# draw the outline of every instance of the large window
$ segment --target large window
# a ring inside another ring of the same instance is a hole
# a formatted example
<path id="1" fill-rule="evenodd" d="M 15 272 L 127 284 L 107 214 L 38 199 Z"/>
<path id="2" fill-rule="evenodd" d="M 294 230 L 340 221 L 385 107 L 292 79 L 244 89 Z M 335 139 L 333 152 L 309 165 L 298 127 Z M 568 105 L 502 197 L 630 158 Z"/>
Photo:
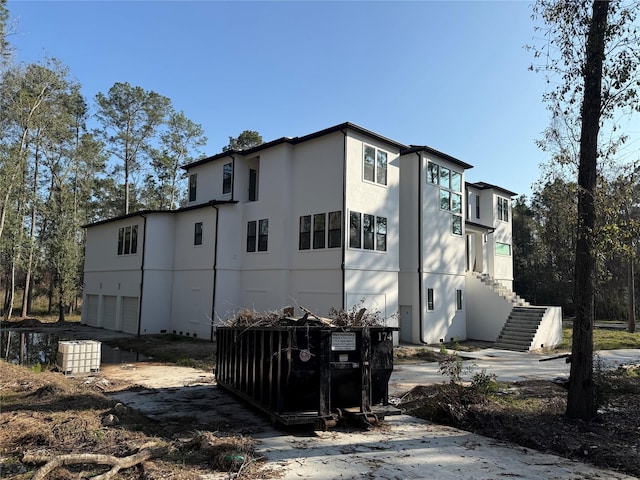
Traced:
<path id="1" fill-rule="evenodd" d="M 299 220 L 299 250 L 310 250 L 313 244 L 313 249 L 334 248 L 339 248 L 342 243 L 342 230 L 341 211 L 328 212 L 328 225 L 327 222 L 327 213 L 322 213 L 318 214 L 301 216 Z"/>
<path id="2" fill-rule="evenodd" d="M 137 253 L 137 247 L 138 225 L 133 225 L 131 226 L 123 227 L 119 228 L 118 237 L 117 255 L 128 255 Z"/>
<path id="3" fill-rule="evenodd" d="M 378 149 L 372 146 L 364 145 L 363 176 L 364 180 L 377 183 L 381 185 L 387 185 L 387 166 L 388 156 L 387 152 Z"/>
<path id="4" fill-rule="evenodd" d="M 508 222 L 509 220 L 509 202 L 508 198 L 498 197 L 498 219 L 502 221 Z"/>
<path id="5" fill-rule="evenodd" d="M 203 233 L 203 223 L 201 222 L 196 222 L 194 228 L 194 245 L 202 245 Z"/>
<path id="6" fill-rule="evenodd" d="M 223 185 L 222 194 L 228 194 L 232 192 L 232 176 L 233 172 L 231 162 L 223 165 Z"/>
<path id="7" fill-rule="evenodd" d="M 387 251 L 387 218 L 368 214 L 362 214 L 359 212 L 350 212 L 350 225 L 349 246 L 352 248 L 362 248 L 368 250 Z"/>
<path id="8" fill-rule="evenodd" d="M 427 183 L 439 186 L 439 202 L 441 210 L 450 211 L 452 214 L 451 232 L 455 235 L 462 235 L 462 174 L 458 172 L 432 162 L 428 162 L 427 169 Z"/>
<path id="9" fill-rule="evenodd" d="M 196 200 L 197 188 L 197 174 L 191 174 L 189 177 L 189 202 L 195 201 Z"/>

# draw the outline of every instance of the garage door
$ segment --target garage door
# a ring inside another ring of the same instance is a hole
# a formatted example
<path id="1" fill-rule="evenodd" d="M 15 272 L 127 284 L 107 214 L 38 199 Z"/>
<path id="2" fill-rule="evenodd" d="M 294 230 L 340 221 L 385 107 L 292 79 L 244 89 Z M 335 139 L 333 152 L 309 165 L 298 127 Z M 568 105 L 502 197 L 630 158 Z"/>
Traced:
<path id="1" fill-rule="evenodd" d="M 98 311 L 99 299 L 98 295 L 87 295 L 85 299 L 85 303 L 83 307 L 84 311 L 84 321 L 87 325 L 97 327 L 98 325 Z"/>
<path id="2" fill-rule="evenodd" d="M 123 318 L 122 327 L 122 331 L 133 334 L 138 334 L 138 297 L 122 297 L 122 320 Z"/>
<path id="3" fill-rule="evenodd" d="M 103 296 L 103 328 L 110 330 L 116 330 L 116 306 L 117 296 Z"/>

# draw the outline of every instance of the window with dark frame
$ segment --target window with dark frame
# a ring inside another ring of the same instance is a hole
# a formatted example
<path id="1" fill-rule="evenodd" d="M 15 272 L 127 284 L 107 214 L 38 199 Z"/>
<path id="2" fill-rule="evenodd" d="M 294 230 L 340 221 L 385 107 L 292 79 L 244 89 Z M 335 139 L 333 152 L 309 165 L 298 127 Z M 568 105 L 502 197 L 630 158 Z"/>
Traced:
<path id="1" fill-rule="evenodd" d="M 268 235 L 269 219 L 263 219 L 259 221 L 259 226 L 258 247 L 258 251 L 268 251 Z"/>
<path id="2" fill-rule="evenodd" d="M 228 163 L 223 165 L 223 185 L 222 194 L 228 194 L 232 192 L 232 177 L 233 173 L 232 168 L 232 163 Z"/>
<path id="3" fill-rule="evenodd" d="M 349 247 L 354 248 L 361 248 L 361 213 L 357 212 L 350 212 L 350 218 L 349 241 Z"/>
<path id="4" fill-rule="evenodd" d="M 202 245 L 203 235 L 203 223 L 201 222 L 197 222 L 194 226 L 194 245 Z"/>
<path id="5" fill-rule="evenodd" d="M 381 251 L 386 251 L 387 247 L 386 243 L 387 231 L 387 219 L 384 217 L 376 217 L 376 250 Z"/>
<path id="6" fill-rule="evenodd" d="M 428 288 L 427 291 L 427 310 L 432 311 L 434 310 L 434 289 L 432 288 Z"/>
<path id="7" fill-rule="evenodd" d="M 476 218 L 479 219 L 480 219 L 480 197 L 479 195 L 475 195 L 475 200 Z"/>
<path id="8" fill-rule="evenodd" d="M 299 225 L 299 250 L 309 250 L 311 245 L 311 215 L 300 216 Z"/>
<path id="9" fill-rule="evenodd" d="M 326 226 L 326 216 L 325 212 L 320 214 L 313 214 L 313 249 L 321 249 L 325 248 Z"/>
<path id="10" fill-rule="evenodd" d="M 247 239 L 246 252 L 256 252 L 257 236 L 257 221 L 249 221 L 247 224 Z"/>
<path id="11" fill-rule="evenodd" d="M 196 200 L 197 192 L 197 174 L 191 174 L 189 177 L 189 202 L 192 202 Z"/>
<path id="12" fill-rule="evenodd" d="M 374 235 L 374 231 L 375 215 L 365 214 L 363 216 L 362 228 L 363 248 L 367 250 L 374 250 L 375 242 Z"/>
<path id="13" fill-rule="evenodd" d="M 337 248 L 341 247 L 342 241 L 342 228 L 341 211 L 329 212 L 329 220 L 328 243 L 328 248 Z"/>
<path id="14" fill-rule="evenodd" d="M 461 310 L 463 309 L 462 298 L 462 290 L 458 289 L 456 291 L 456 310 Z"/>

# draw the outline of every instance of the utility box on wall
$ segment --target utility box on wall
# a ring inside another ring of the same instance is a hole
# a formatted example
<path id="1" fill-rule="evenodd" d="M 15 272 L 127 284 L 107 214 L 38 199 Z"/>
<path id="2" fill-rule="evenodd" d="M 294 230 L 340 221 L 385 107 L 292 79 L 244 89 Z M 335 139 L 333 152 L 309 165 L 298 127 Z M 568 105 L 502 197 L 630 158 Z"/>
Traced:
<path id="1" fill-rule="evenodd" d="M 101 358 L 101 342 L 92 340 L 81 340 L 79 341 L 60 341 L 58 344 L 58 350 L 56 360 L 56 364 L 60 371 L 66 375 L 82 374 L 87 373 L 95 373 L 99 371 Z"/>

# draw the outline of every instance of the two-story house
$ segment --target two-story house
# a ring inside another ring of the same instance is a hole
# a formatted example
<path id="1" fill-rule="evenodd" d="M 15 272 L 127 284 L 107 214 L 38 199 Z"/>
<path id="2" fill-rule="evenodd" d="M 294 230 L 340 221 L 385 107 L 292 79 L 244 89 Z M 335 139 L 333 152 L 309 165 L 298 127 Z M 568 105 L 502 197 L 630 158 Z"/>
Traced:
<path id="1" fill-rule="evenodd" d="M 509 290 L 512 284 L 512 260 L 510 198 L 514 193 L 485 183 L 466 184 L 463 172 L 472 166 L 428 147 L 407 146 L 348 122 L 301 137 L 285 137 L 248 149 L 226 151 L 185 166 L 189 180 L 188 206 L 176 211 L 144 211 L 87 225 L 83 323 L 138 334 L 169 332 L 213 340 L 217 321 L 231 316 L 242 307 L 262 311 L 300 306 L 325 316 L 330 308 L 347 309 L 359 304 L 378 312 L 393 326 L 400 326 L 399 339 L 417 344 L 468 338 L 495 339 L 509 315 L 489 321 L 482 319 L 474 330 L 466 284 L 492 278 Z"/>

